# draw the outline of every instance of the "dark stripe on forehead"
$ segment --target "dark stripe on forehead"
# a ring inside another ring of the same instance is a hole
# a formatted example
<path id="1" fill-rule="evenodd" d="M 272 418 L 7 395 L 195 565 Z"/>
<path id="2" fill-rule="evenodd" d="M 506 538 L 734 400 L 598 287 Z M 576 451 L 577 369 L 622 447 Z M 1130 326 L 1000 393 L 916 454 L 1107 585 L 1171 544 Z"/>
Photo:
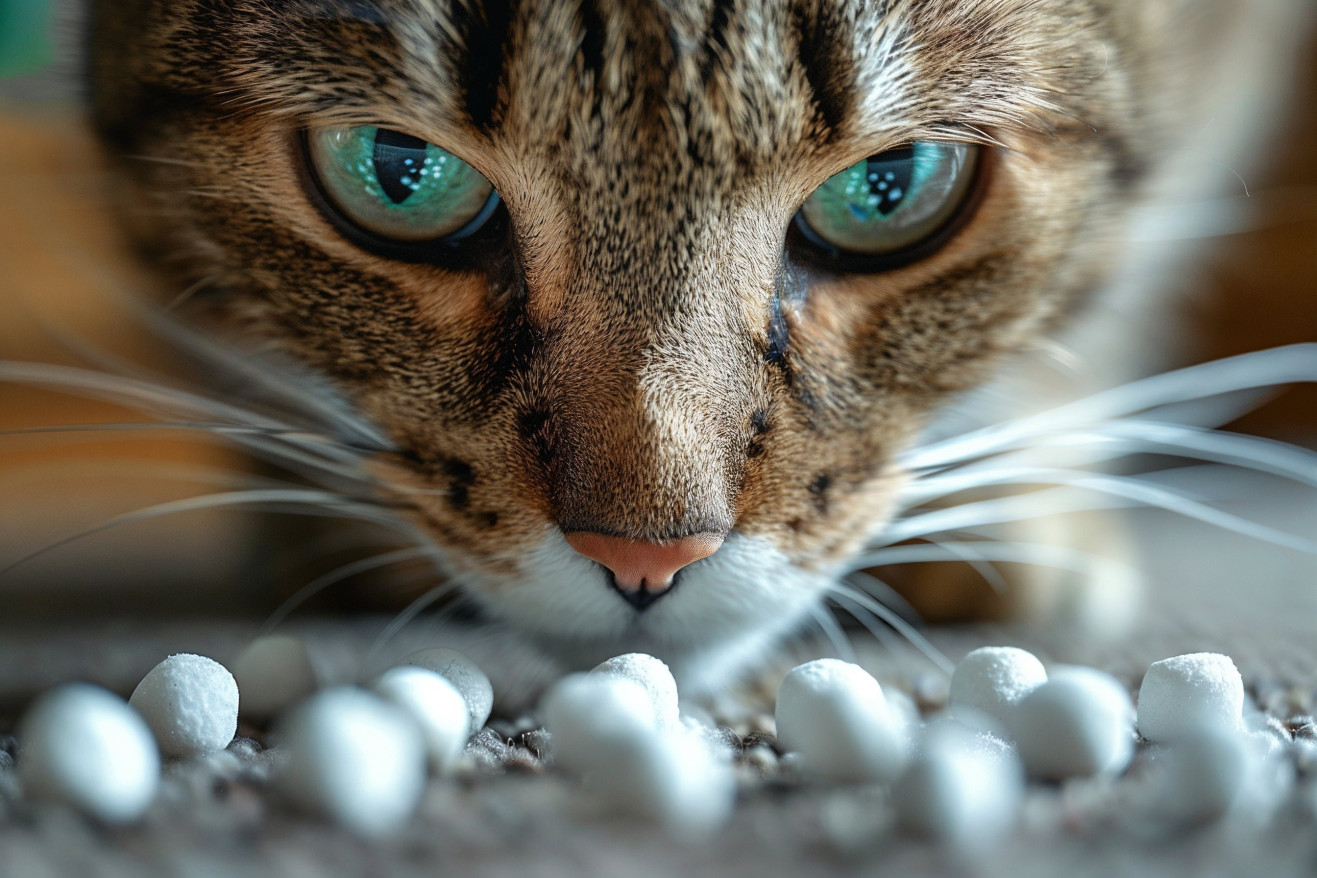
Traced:
<path id="1" fill-rule="evenodd" d="M 336 4 L 325 4 L 325 8 L 332 10 L 333 17 L 348 19 L 380 25 L 387 25 L 387 19 L 385 15 L 375 3 L 370 0 L 344 0 Z"/>
<path id="2" fill-rule="evenodd" d="M 499 94 L 505 67 L 505 57 L 512 20 L 515 13 L 514 0 L 484 0 L 484 3 L 456 4 L 453 13 L 453 24 L 461 42 L 459 55 L 454 66 L 462 92 L 466 111 L 475 127 L 486 130 L 492 125 L 500 109 Z"/>
<path id="3" fill-rule="evenodd" d="M 595 0 L 581 0 L 580 15 L 582 33 L 580 51 L 585 75 L 597 82 L 602 78 L 604 67 L 604 59 L 606 26 Z"/>
<path id="4" fill-rule="evenodd" d="M 728 50 L 727 35 L 734 12 L 734 0 L 715 0 L 712 11 L 708 33 L 705 43 L 704 56 L 701 60 L 701 75 L 706 81 L 712 74 L 719 56 L 724 55 Z"/>
<path id="5" fill-rule="evenodd" d="M 799 60 L 811 91 L 815 108 L 824 123 L 832 132 L 840 128 L 851 106 L 855 77 L 850 49 L 853 23 L 839 15 L 833 7 L 826 4 L 803 3 L 793 7 L 790 21 L 795 32 Z"/>

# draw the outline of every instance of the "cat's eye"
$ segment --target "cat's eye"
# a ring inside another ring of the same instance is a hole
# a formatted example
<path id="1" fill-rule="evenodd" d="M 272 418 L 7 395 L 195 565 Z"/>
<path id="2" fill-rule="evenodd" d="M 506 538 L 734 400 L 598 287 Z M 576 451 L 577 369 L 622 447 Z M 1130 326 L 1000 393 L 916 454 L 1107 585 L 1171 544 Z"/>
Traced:
<path id="1" fill-rule="evenodd" d="M 911 145 L 874 155 L 830 177 L 804 203 L 794 219 L 795 227 L 810 244 L 826 253 L 868 259 L 876 269 L 919 250 L 953 223 L 969 199 L 978 159 L 978 148 L 964 143 L 917 142 Z"/>
<path id="2" fill-rule="evenodd" d="M 498 207 L 499 198 L 491 183 L 469 164 L 442 148 L 411 135 L 386 128 L 361 126 L 312 130 L 307 135 L 307 154 L 319 187 L 335 209 L 354 226 L 387 242 L 399 242 L 402 246 L 425 242 L 453 242 L 467 237 L 481 228 Z"/>

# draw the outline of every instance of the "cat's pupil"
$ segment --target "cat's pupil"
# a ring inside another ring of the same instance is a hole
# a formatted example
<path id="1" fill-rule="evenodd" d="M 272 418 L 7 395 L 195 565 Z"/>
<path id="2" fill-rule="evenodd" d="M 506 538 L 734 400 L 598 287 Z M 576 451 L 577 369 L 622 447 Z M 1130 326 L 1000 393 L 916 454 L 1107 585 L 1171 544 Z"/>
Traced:
<path id="1" fill-rule="evenodd" d="M 900 204 L 910 189 L 914 171 L 914 148 L 910 146 L 890 150 L 868 160 L 866 179 L 870 198 L 865 200 L 884 216 L 891 214 Z M 862 207 L 852 201 L 850 209 L 858 219 L 864 219 Z"/>
<path id="2" fill-rule="evenodd" d="M 428 173 L 427 143 L 419 138 L 397 131 L 381 128 L 375 134 L 372 162 L 379 183 L 386 196 L 395 204 L 401 204 L 419 188 L 423 175 Z"/>

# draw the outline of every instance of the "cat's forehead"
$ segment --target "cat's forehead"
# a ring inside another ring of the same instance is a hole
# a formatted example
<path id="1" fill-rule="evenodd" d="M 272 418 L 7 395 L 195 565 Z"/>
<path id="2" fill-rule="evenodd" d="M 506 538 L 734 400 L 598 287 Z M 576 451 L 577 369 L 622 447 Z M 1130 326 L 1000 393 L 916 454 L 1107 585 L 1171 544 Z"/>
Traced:
<path id="1" fill-rule="evenodd" d="M 224 63 L 256 106 L 301 115 L 318 124 L 384 122 L 473 149 L 509 142 L 570 148 L 580 160 L 627 160 L 659 150 L 687 155 L 691 164 L 719 163 L 740 166 L 768 162 L 796 150 L 873 150 L 927 136 L 970 136 L 980 128 L 1029 124 L 1076 69 L 1074 54 L 1057 37 L 1069 27 L 1024 0 L 895 0 L 882 4 L 857 0 L 469 0 L 304 0 L 293 4 L 246 5 L 234 19 L 210 24 L 233 31 Z"/>

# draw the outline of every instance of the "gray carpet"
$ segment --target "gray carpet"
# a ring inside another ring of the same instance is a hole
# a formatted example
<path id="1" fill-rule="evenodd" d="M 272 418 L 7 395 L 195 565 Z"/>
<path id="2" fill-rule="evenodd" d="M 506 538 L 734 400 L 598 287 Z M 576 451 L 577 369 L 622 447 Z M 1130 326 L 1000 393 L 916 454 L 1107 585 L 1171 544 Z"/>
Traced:
<path id="1" fill-rule="evenodd" d="M 160 798 L 140 827 L 105 831 L 58 809 L 36 808 L 18 798 L 11 777 L 0 770 L 0 875 L 334 875 L 822 874 L 845 873 L 1028 875 L 1085 874 L 1310 874 L 1317 866 L 1317 793 L 1310 716 L 1317 685 L 1317 561 L 1306 555 L 1160 513 L 1141 512 L 1132 521 L 1150 579 L 1130 629 L 1115 637 L 1080 636 L 1073 627 L 1022 624 L 973 626 L 927 632 L 952 660 L 980 644 L 1013 643 L 1032 649 L 1049 662 L 1078 662 L 1108 669 L 1135 689 L 1148 663 L 1174 654 L 1207 650 L 1228 653 L 1242 669 L 1254 704 L 1278 720 L 1271 731 L 1295 783 L 1281 796 L 1197 831 L 1158 830 L 1155 811 L 1140 803 L 1142 760 L 1122 779 L 1030 787 L 1016 829 L 990 850 L 954 851 L 916 839 L 894 826 L 892 806 L 881 788 L 811 787 L 758 760 L 739 766 L 740 801 L 732 822 L 705 841 L 682 844 L 643 822 L 597 812 L 571 780 L 549 770 L 519 743 L 517 692 L 501 692 L 503 720 L 471 745 L 465 768 L 456 778 L 432 782 L 421 810 L 403 832 L 385 841 L 362 841 L 288 808 L 267 785 L 272 756 L 246 740 L 208 760 L 172 764 Z M 147 669 L 169 652 L 193 650 L 229 661 L 253 631 L 243 622 L 42 624 L 31 620 L 0 635 L 0 701 L 10 706 L 4 726 L 28 695 L 63 679 L 90 679 L 126 692 Z M 1237 497 L 1228 508 L 1294 533 L 1317 535 L 1314 493 L 1255 478 L 1218 488 Z M 296 622 L 333 679 L 354 680 L 384 618 L 321 619 Z M 911 650 L 894 654 L 856 639 L 863 660 L 888 686 L 907 690 L 931 711 L 945 695 L 945 679 Z M 739 736 L 766 725 L 772 679 L 724 711 Z M 483 656 L 495 673 L 526 682 L 554 672 L 514 673 L 526 658 L 507 649 Z M 371 660 L 378 663 L 436 638 L 455 639 L 418 626 Z M 824 647 L 801 644 L 797 658 Z M 480 654 L 478 639 L 460 645 Z"/>

